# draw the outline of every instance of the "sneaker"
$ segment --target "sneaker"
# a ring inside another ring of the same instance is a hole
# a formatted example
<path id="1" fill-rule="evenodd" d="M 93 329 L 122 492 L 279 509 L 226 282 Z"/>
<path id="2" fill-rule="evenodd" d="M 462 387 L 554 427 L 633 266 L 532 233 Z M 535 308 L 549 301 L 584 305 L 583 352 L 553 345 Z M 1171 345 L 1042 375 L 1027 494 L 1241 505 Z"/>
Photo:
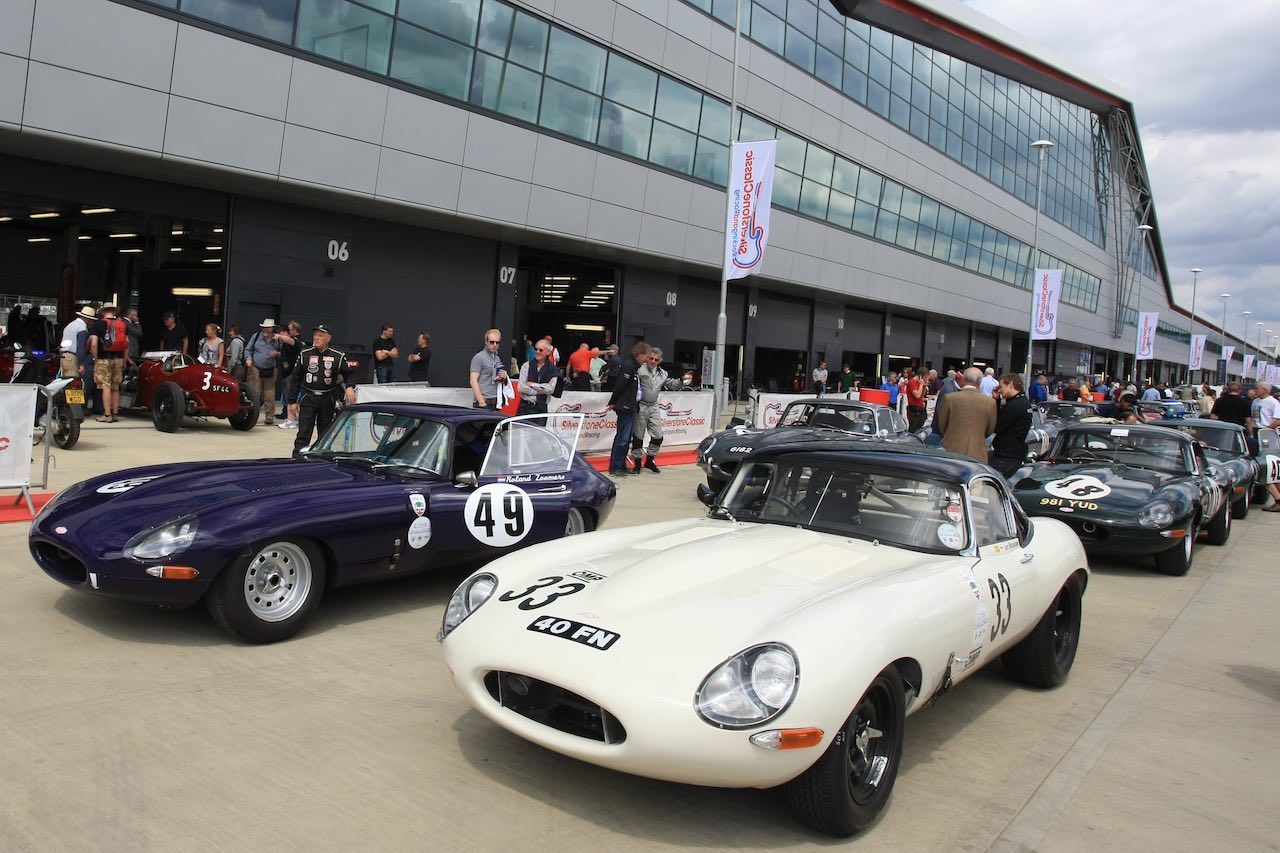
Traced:
<path id="1" fill-rule="evenodd" d="M 113 419 L 106 415 L 99 415 L 94 418 L 95 422 L 102 423 L 112 423 Z"/>
<path id="2" fill-rule="evenodd" d="M 277 425 L 279 429 L 286 430 L 297 429 L 298 425 L 297 421 L 291 420 L 285 420 L 284 422 Z"/>

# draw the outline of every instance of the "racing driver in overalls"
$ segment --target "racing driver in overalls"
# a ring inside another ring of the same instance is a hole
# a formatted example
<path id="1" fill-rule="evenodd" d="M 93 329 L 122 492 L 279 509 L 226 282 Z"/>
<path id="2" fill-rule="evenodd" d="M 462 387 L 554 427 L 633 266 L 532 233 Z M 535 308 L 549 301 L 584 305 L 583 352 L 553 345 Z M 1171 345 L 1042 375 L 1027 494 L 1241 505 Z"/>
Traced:
<path id="1" fill-rule="evenodd" d="M 355 386 L 346 386 L 346 380 L 350 372 L 345 352 L 329 348 L 332 337 L 331 329 L 325 324 L 317 324 L 313 330 L 313 346 L 302 350 L 289 380 L 287 399 L 292 400 L 300 398 L 297 435 L 294 443 L 293 456 L 300 459 L 302 450 L 311 445 L 313 429 L 318 429 L 317 436 L 322 436 L 333 420 L 339 395 L 343 394 L 347 404 L 356 402 Z"/>
<path id="2" fill-rule="evenodd" d="M 631 456 L 635 467 L 633 472 L 638 474 L 643 466 L 656 474 L 661 472 L 655 461 L 663 440 L 663 413 L 659 407 L 659 395 L 661 391 L 675 391 L 685 389 L 693 379 L 689 373 L 682 379 L 671 379 L 662 367 L 662 350 L 656 347 L 651 349 L 647 360 L 639 366 L 638 375 L 640 395 L 631 444 Z M 647 451 L 645 447 L 646 433 L 649 438 Z"/>

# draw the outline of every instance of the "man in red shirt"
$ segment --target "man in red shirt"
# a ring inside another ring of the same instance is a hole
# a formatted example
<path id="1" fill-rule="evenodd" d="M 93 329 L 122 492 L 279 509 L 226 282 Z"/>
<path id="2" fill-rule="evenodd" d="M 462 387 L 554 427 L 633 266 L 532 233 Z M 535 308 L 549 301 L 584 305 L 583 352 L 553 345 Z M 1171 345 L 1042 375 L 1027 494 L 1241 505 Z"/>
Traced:
<path id="1" fill-rule="evenodd" d="M 916 432 L 923 427 L 926 416 L 926 399 L 927 389 L 926 380 L 909 368 L 903 372 L 908 376 L 906 387 L 907 401 L 907 413 L 908 425 L 911 432 Z"/>
<path id="2" fill-rule="evenodd" d="M 595 348 L 589 348 L 587 342 L 582 342 L 577 350 L 571 354 L 568 360 L 568 372 L 571 390 L 580 391 L 591 391 L 590 367 L 592 359 L 599 355 L 599 350 Z"/>

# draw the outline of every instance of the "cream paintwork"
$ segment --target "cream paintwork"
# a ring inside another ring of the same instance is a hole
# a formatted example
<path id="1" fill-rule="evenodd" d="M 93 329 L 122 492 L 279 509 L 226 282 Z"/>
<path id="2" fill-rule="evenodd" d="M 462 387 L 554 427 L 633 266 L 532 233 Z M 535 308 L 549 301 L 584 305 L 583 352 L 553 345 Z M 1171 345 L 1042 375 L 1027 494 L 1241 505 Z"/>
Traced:
<path id="1" fill-rule="evenodd" d="M 978 556 L 936 556 L 793 527 L 703 518 L 599 532 L 532 547 L 484 567 L 499 579 L 496 593 L 444 640 L 444 653 L 455 683 L 471 703 L 500 726 L 555 751 L 616 770 L 678 782 L 727 787 L 773 787 L 800 774 L 821 755 L 874 677 L 889 664 L 905 659 L 917 662 L 924 683 L 908 714 L 939 689 L 954 655 L 953 681 L 961 681 L 1032 630 L 1070 575 L 1088 566 L 1078 539 L 1068 527 L 1052 519 L 1033 519 L 1034 532 L 1025 551 L 1014 541 L 984 548 Z M 772 721 L 747 730 L 721 730 L 703 721 L 694 710 L 694 696 L 704 678 L 725 660 L 763 641 L 791 646 L 799 662 L 799 681 L 792 705 Z M 558 731 L 499 706 L 482 684 L 485 673 L 492 670 L 515 672 L 554 683 L 589 699 L 614 714 L 626 729 L 625 743 L 609 745 Z M 499 597 L 545 578 L 581 570 L 606 577 L 540 608 L 525 610 Z M 526 629 L 544 615 L 570 619 L 619 634 L 608 651 Z M 776 752 L 751 745 L 749 735 L 769 729 L 812 726 L 826 732 L 820 747 Z M 1007 578 L 1013 606 L 1007 632 L 990 641 L 990 627 L 998 618 L 987 580 Z M 982 627 L 981 643 L 974 645 L 975 628 Z M 967 575 L 981 587 L 976 598 Z M 981 655 L 964 667 L 975 647 Z"/>

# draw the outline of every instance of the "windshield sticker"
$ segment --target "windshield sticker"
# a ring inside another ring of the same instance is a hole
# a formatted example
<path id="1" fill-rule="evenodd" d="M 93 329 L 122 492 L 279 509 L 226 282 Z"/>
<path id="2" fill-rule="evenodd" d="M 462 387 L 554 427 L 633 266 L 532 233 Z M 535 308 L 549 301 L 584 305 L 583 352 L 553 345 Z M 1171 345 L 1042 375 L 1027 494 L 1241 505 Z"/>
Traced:
<path id="1" fill-rule="evenodd" d="M 126 492 L 136 487 L 157 479 L 163 475 L 152 475 L 116 481 L 104 485 L 95 490 L 100 494 L 118 494 Z"/>
<path id="2" fill-rule="evenodd" d="M 1126 428 L 1114 428 L 1110 430 L 1110 436 L 1123 437 L 1127 437 L 1130 431 Z"/>
<path id="3" fill-rule="evenodd" d="M 966 570 L 960 573 L 960 577 L 968 587 L 970 592 L 976 600 L 981 600 L 981 588 L 977 582 L 973 574 Z"/>
<path id="4" fill-rule="evenodd" d="M 534 518 L 534 507 L 530 496 L 519 487 L 508 483 L 495 483 L 480 487 L 468 497 L 464 510 L 464 521 L 470 534 L 483 544 L 494 547 L 508 547 L 523 540 L 531 529 Z"/>
<path id="5" fill-rule="evenodd" d="M 946 509 L 946 515 L 953 522 L 960 523 L 963 517 L 963 510 L 959 503 L 950 503 Z"/>
<path id="6" fill-rule="evenodd" d="M 938 526 L 937 535 L 940 542 L 945 546 L 952 549 L 958 549 L 962 546 L 963 540 L 963 536 L 960 530 L 956 525 L 950 524 L 942 524 Z"/>
<path id="7" fill-rule="evenodd" d="M 413 521 L 409 527 L 407 537 L 408 544 L 414 549 L 420 549 L 424 547 L 429 543 L 432 533 L 432 528 L 431 519 L 424 517 L 418 517 Z"/>
<path id="8" fill-rule="evenodd" d="M 420 517 L 424 515 L 427 504 L 425 496 L 419 493 L 410 493 L 408 496 L 410 506 L 416 515 Z"/>
<path id="9" fill-rule="evenodd" d="M 1056 497 L 1067 499 L 1100 499 L 1111 494 L 1111 488 L 1095 477 L 1087 475 L 1076 475 L 1046 483 L 1043 490 Z"/>

